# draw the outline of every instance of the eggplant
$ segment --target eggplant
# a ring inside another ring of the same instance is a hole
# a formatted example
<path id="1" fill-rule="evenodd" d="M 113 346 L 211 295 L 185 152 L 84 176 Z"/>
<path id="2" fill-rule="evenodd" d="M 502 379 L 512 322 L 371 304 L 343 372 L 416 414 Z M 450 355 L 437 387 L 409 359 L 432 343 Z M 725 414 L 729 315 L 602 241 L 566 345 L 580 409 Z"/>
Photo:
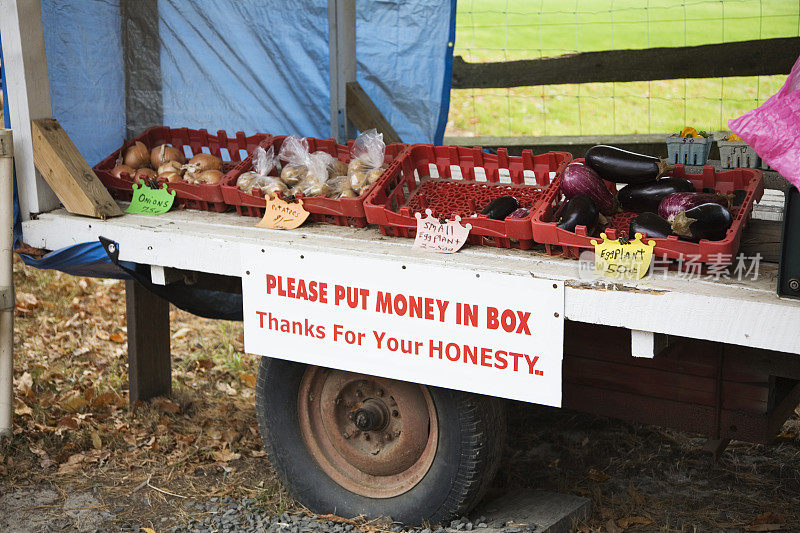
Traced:
<path id="1" fill-rule="evenodd" d="M 734 206 L 741 206 L 746 198 L 747 194 L 747 190 L 736 189 L 738 190 L 734 190 L 732 194 L 733 198 L 732 202 Z"/>
<path id="2" fill-rule="evenodd" d="M 671 225 L 675 234 L 686 239 L 695 241 L 706 239 L 714 241 L 723 239 L 732 222 L 732 217 L 728 209 L 716 203 L 705 203 L 677 214 Z"/>
<path id="3" fill-rule="evenodd" d="M 570 199 L 564 208 L 563 208 L 557 221 L 557 226 L 562 229 L 573 232 L 578 225 L 586 226 L 588 234 L 592 234 L 596 227 L 599 216 L 599 211 L 593 200 L 587 195 L 578 195 Z"/>
<path id="4" fill-rule="evenodd" d="M 638 215 L 630 221 L 628 237 L 631 239 L 635 238 L 636 233 L 646 234 L 646 238 L 666 238 L 670 235 L 674 235 L 672 228 L 670 223 L 656 214 L 651 212 L 645 212 Z"/>
<path id="5" fill-rule="evenodd" d="M 512 196 L 501 196 L 492 201 L 483 209 L 482 213 L 492 219 L 499 220 L 503 220 L 516 210 L 520 208 L 520 204 L 516 198 Z"/>
<path id="6" fill-rule="evenodd" d="M 589 149 L 585 155 L 586 164 L 596 171 L 602 179 L 618 183 L 636 184 L 655 180 L 676 167 L 665 160 L 650 156 L 629 151 L 606 145 L 596 145 Z"/>
<path id="7" fill-rule="evenodd" d="M 617 199 L 623 210 L 639 213 L 648 212 L 655 213 L 664 198 L 677 192 L 694 192 L 695 188 L 688 179 L 677 177 L 665 177 L 657 180 L 636 184 L 631 184 L 624 187 L 617 193 Z"/>
<path id="8" fill-rule="evenodd" d="M 688 210 L 700 205 L 708 203 L 716 203 L 730 210 L 730 197 L 716 193 L 701 193 L 679 192 L 670 195 L 661 200 L 657 210 L 657 214 L 671 223 L 675 218 L 678 213 Z"/>
<path id="9" fill-rule="evenodd" d="M 573 162 L 566 166 L 561 177 L 560 187 L 562 192 L 568 200 L 580 194 L 588 195 L 594 202 L 599 211 L 604 214 L 612 214 L 616 208 L 616 203 L 613 195 L 608 189 L 598 174 L 591 167 L 579 162 Z"/>
<path id="10" fill-rule="evenodd" d="M 507 218 L 515 219 L 519 219 L 527 217 L 530 213 L 530 209 L 528 208 L 520 207 L 522 208 L 517 209 L 510 214 Z"/>

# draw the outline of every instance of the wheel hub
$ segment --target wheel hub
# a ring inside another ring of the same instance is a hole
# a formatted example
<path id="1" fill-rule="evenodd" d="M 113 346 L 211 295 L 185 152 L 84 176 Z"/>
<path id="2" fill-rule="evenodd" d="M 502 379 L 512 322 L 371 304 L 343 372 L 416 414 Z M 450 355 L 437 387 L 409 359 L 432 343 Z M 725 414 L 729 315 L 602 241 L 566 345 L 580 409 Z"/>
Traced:
<path id="1" fill-rule="evenodd" d="M 386 427 L 389 416 L 388 409 L 382 401 L 370 398 L 364 402 L 362 407 L 354 412 L 353 421 L 356 427 L 362 431 L 381 431 Z"/>
<path id="2" fill-rule="evenodd" d="M 404 493 L 418 483 L 429 469 L 434 457 L 438 440 L 438 425 L 434 406 L 426 387 L 420 385 L 340 371 L 310 367 L 303 376 L 298 397 L 298 413 L 303 439 L 320 467 L 335 481 L 350 491 L 366 496 L 388 498 Z"/>

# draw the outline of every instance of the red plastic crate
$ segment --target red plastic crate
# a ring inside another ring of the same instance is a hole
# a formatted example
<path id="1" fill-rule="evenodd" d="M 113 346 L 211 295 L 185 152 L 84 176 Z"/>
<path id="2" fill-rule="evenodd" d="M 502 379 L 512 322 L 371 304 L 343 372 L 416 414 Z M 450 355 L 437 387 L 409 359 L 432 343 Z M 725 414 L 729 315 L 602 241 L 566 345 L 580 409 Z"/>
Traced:
<path id="1" fill-rule="evenodd" d="M 212 154 L 223 159 L 222 172 L 229 172 L 263 141 L 271 137 L 266 134 L 256 134 L 248 137 L 242 132 L 238 132 L 231 139 L 223 129 L 212 135 L 205 129 L 196 130 L 185 128 L 171 128 L 164 126 L 156 126 L 148 129 L 135 138 L 125 143 L 125 149 L 139 140 L 150 149 L 166 143 L 182 150 L 188 161 L 193 156 L 203 152 Z M 168 189 L 176 192 L 175 204 L 186 208 L 220 212 L 226 211 L 228 207 L 224 200 L 219 184 L 195 184 L 184 182 L 168 183 Z M 132 177 L 115 178 L 110 172 L 115 166 L 120 151 L 117 150 L 92 168 L 115 199 L 130 201 L 132 196 Z"/>
<path id="2" fill-rule="evenodd" d="M 571 154 L 564 152 L 552 152 L 536 155 L 525 149 L 520 156 L 508 156 L 506 149 L 499 149 L 496 155 L 484 152 L 480 147 L 435 146 L 427 144 L 418 144 L 410 147 L 383 175 L 365 202 L 368 222 L 379 225 L 381 233 L 392 236 L 415 237 L 417 224 L 415 213 L 430 208 L 434 217 L 453 219 L 457 215 L 472 225 L 468 243 L 508 248 L 530 249 L 534 242 L 531 227 L 531 217 L 543 199 L 551 183 L 550 174 L 560 172 L 571 160 Z M 504 195 L 514 195 L 520 202 L 521 206 L 531 208 L 531 213 L 526 218 L 499 220 L 493 220 L 480 213 L 491 200 Z"/>
<path id="3" fill-rule="evenodd" d="M 363 201 L 380 180 L 370 186 L 358 198 L 349 198 L 303 197 L 303 208 L 310 213 L 310 219 L 315 222 L 356 227 L 364 227 L 368 224 Z M 266 201 L 261 192 L 247 193 L 237 188 L 236 182 L 241 173 L 253 171 L 253 152 L 222 179 L 221 188 L 224 201 L 235 208 L 240 215 L 256 217 L 263 217 Z M 351 160 L 350 151 L 353 141 L 349 141 L 347 145 L 338 144 L 332 139 L 320 139 L 307 137 L 309 152 L 323 151 L 346 163 Z M 404 151 L 408 144 L 396 143 L 386 146 L 384 162 L 388 165 Z M 265 150 L 272 146 L 276 155 L 280 152 L 280 148 L 287 136 L 276 136 L 264 141 L 261 145 Z M 277 177 L 279 173 L 277 169 L 273 169 L 270 174 Z"/>
<path id="4" fill-rule="evenodd" d="M 700 174 L 687 174 L 683 165 L 678 165 L 670 175 L 689 179 L 697 191 L 710 190 L 729 195 L 736 190 L 743 190 L 747 193 L 741 204 L 732 208 L 733 222 L 724 239 L 717 241 L 702 240 L 698 242 L 680 240 L 676 235 L 663 239 L 655 239 L 655 257 L 690 260 L 706 263 L 728 263 L 732 261 L 739 247 L 742 231 L 752 211 L 754 202 L 760 200 L 763 195 L 764 187 L 761 171 L 756 169 L 740 169 L 717 171 L 711 166 L 705 166 Z M 572 232 L 558 228 L 554 219 L 564 199 L 560 189 L 560 173 L 545 200 L 534 215 L 532 220 L 534 239 L 544 244 L 547 253 L 577 259 L 583 249 L 593 249 L 591 238 L 599 239 L 599 232 L 595 235 L 588 235 L 586 226 L 579 226 Z M 629 223 L 638 213 L 620 212 L 611 216 L 612 227 L 603 230 L 610 240 L 628 236 Z M 606 182 L 612 192 L 617 191 L 614 184 Z M 582 158 L 575 161 L 582 162 Z"/>

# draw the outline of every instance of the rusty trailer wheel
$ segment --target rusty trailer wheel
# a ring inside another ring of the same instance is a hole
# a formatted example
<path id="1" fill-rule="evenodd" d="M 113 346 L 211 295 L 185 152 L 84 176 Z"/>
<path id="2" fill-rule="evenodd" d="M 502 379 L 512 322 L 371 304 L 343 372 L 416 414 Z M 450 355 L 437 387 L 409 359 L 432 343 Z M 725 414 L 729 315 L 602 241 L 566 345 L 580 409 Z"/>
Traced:
<path id="1" fill-rule="evenodd" d="M 435 456 L 439 429 L 433 402 L 426 386 L 317 367 L 308 367 L 301 381 L 298 393 L 298 417 L 303 441 L 322 470 L 342 487 L 359 495 L 376 498 L 388 498 L 400 495 L 414 487 L 427 473 Z"/>
<path id="2" fill-rule="evenodd" d="M 497 469 L 505 436 L 505 419 L 502 401 L 498 399 L 372 376 L 316 367 L 262 357 L 257 386 L 257 411 L 260 431 L 270 462 L 287 490 L 302 504 L 317 513 L 332 513 L 349 517 L 363 515 L 370 517 L 389 516 L 406 524 L 441 523 L 467 513 L 482 497 Z"/>

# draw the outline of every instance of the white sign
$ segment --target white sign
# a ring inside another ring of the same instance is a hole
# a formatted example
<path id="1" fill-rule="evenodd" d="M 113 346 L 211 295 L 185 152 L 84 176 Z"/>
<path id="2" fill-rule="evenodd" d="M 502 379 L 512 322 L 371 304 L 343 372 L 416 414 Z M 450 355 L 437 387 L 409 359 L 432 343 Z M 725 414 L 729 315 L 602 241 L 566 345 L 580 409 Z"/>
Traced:
<path id="1" fill-rule="evenodd" d="M 243 245 L 241 251 L 245 344 L 246 352 L 326 367 L 553 406 L 561 405 L 564 303 L 563 282 L 516 275 L 415 264 L 321 252 L 296 251 Z"/>

